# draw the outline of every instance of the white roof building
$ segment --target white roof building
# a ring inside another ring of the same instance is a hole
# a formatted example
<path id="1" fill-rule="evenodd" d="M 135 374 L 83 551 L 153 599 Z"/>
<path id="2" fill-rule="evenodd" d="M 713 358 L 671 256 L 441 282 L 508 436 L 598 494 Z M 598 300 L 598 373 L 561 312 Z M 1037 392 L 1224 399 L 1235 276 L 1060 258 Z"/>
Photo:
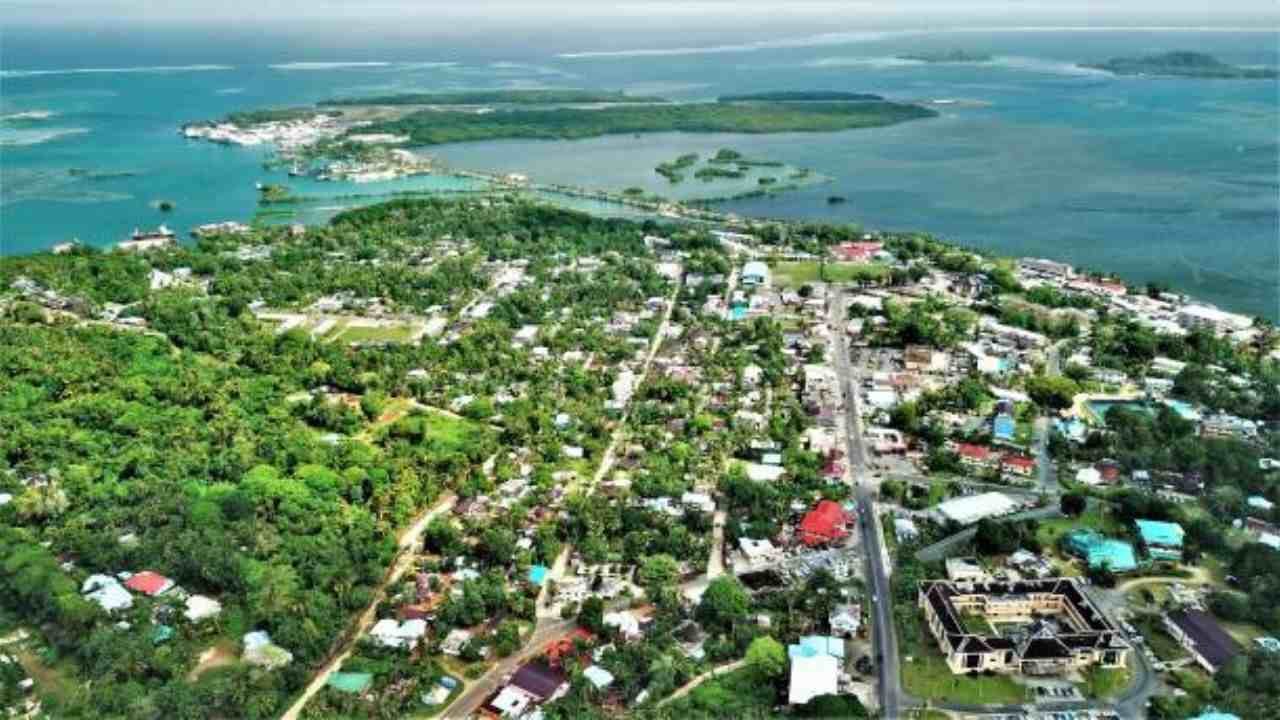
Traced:
<path id="1" fill-rule="evenodd" d="M 812 657 L 795 657 L 791 659 L 790 685 L 788 699 L 790 704 L 795 705 L 807 703 L 814 698 L 823 695 L 833 695 L 838 693 L 839 667 L 839 660 L 829 655 L 823 654 Z"/>
<path id="2" fill-rule="evenodd" d="M 1075 477 L 1076 482 L 1090 486 L 1095 486 L 1101 484 L 1102 480 L 1101 474 L 1096 468 L 1090 467 L 1080 468 Z"/>
<path id="3" fill-rule="evenodd" d="M 739 539 L 739 546 L 746 559 L 752 563 L 774 559 L 778 554 L 778 550 L 769 540 L 765 539 L 758 540 L 750 538 L 743 537 Z"/>
<path id="4" fill-rule="evenodd" d="M 385 647 L 398 648 L 411 648 L 425 635 L 426 623 L 423 619 L 413 619 L 400 623 L 392 619 L 382 619 L 377 622 L 370 631 L 370 636 Z"/>
<path id="5" fill-rule="evenodd" d="M 1007 514 L 1017 508 L 1017 504 L 1008 496 L 998 492 L 988 492 L 975 495 L 954 498 L 939 504 L 935 510 L 942 518 L 965 525 L 975 523 L 984 518 Z"/>
<path id="6" fill-rule="evenodd" d="M 218 601 L 203 595 L 191 595 L 186 600 L 186 608 L 184 615 L 187 619 L 193 622 L 197 622 L 217 615 L 221 612 L 222 606 Z"/>
<path id="7" fill-rule="evenodd" d="M 614 676 L 609 672 L 598 665 L 592 665 L 583 671 L 583 676 L 598 689 L 603 689 L 609 687 L 614 681 Z"/>
<path id="8" fill-rule="evenodd" d="M 94 602 L 108 612 L 132 608 L 132 596 L 115 577 L 103 574 L 93 574 L 83 582 L 81 591 L 87 600 Z"/>
<path id="9" fill-rule="evenodd" d="M 489 705 L 495 709 L 499 710 L 502 716 L 508 718 L 518 718 L 524 714 L 534 699 L 531 695 L 518 688 L 508 684 L 499 693 Z"/>
<path id="10" fill-rule="evenodd" d="M 629 611 L 622 611 L 618 612 L 610 612 L 603 615 L 603 625 L 606 627 L 615 627 L 623 637 L 627 639 L 634 639 L 640 637 L 640 625 L 639 620 L 634 614 Z"/>

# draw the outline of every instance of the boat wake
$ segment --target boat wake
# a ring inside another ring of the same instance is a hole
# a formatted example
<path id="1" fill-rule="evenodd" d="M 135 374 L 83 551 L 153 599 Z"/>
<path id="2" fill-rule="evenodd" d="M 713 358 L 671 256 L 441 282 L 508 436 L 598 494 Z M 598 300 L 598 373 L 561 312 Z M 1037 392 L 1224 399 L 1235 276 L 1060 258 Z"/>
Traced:
<path id="1" fill-rule="evenodd" d="M 6 129 L 0 130 L 0 147 L 19 147 L 36 145 L 46 143 L 60 138 L 82 134 L 90 132 L 87 128 L 54 128 L 39 130 L 28 130 Z"/>

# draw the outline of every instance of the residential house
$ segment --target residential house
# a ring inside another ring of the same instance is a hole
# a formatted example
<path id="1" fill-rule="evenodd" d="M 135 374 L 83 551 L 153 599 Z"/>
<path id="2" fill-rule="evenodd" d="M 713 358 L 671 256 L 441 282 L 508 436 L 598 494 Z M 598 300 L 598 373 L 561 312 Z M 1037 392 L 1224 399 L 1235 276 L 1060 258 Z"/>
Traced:
<path id="1" fill-rule="evenodd" d="M 851 520 L 839 503 L 829 500 L 821 500 L 817 506 L 803 517 L 797 531 L 797 537 L 801 542 L 810 547 L 837 542 L 844 539 L 848 534 L 846 526 Z"/>

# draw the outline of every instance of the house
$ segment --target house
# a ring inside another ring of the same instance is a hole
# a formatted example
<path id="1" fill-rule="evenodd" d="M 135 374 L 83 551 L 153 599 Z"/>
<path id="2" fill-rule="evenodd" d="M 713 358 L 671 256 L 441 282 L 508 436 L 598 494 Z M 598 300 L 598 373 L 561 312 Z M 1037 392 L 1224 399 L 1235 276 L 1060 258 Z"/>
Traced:
<path id="1" fill-rule="evenodd" d="M 758 261 L 749 261 L 744 265 L 741 276 L 741 282 L 746 287 L 759 286 L 768 284 L 769 280 L 769 269 L 765 263 Z"/>
<path id="2" fill-rule="evenodd" d="M 614 681 L 614 676 L 609 672 L 598 665 L 592 665 L 583 671 L 583 677 L 589 681 L 597 690 L 602 690 L 610 686 Z"/>
<path id="3" fill-rule="evenodd" d="M 1164 617 L 1164 627 L 1192 656 L 1208 673 L 1215 673 L 1241 651 L 1234 639 L 1224 631 L 1213 616 L 1201 610 L 1185 609 L 1168 613 Z"/>
<path id="4" fill-rule="evenodd" d="M 1251 508 L 1263 511 L 1264 512 L 1269 512 L 1276 506 L 1273 502 L 1260 495 L 1254 495 L 1247 498 L 1247 505 Z"/>
<path id="5" fill-rule="evenodd" d="M 782 553 L 767 539 L 755 539 L 744 537 L 739 537 L 739 546 L 744 558 L 751 564 L 774 561 L 780 559 Z"/>
<path id="6" fill-rule="evenodd" d="M 845 645 L 843 640 L 837 637 L 812 635 L 801 637 L 797 643 L 788 646 L 788 654 L 791 659 L 822 656 L 829 656 L 841 660 L 845 658 Z"/>
<path id="7" fill-rule="evenodd" d="M 909 518 L 894 518 L 894 526 L 895 536 L 899 543 L 913 540 L 919 537 L 919 531 L 913 520 Z"/>
<path id="8" fill-rule="evenodd" d="M 426 620 L 418 619 L 407 620 L 402 623 L 392 619 L 382 619 L 377 622 L 369 632 L 370 636 L 384 647 L 395 648 L 413 648 L 425 634 L 426 628 Z"/>
<path id="9" fill-rule="evenodd" d="M 103 574 L 92 574 L 82 584 L 81 592 L 87 600 L 94 602 L 107 612 L 131 609 L 133 603 L 131 594 L 122 586 L 116 578 Z"/>
<path id="10" fill-rule="evenodd" d="M 276 669 L 291 663 L 293 656 L 291 652 L 282 648 L 274 643 L 266 631 L 254 631 L 243 635 L 244 652 L 241 657 L 246 663 L 268 669 Z"/>
<path id="11" fill-rule="evenodd" d="M 709 514 L 715 512 L 715 502 L 708 494 L 700 492 L 695 492 L 685 491 L 681 497 L 681 504 L 687 509 L 691 508 L 705 514 Z"/>
<path id="12" fill-rule="evenodd" d="M 857 604 L 844 604 L 833 607 L 828 619 L 833 636 L 851 638 L 857 635 L 861 627 L 861 606 Z"/>
<path id="13" fill-rule="evenodd" d="M 962 465 L 972 468 L 979 469 L 990 467 L 998 461 L 998 457 L 989 447 L 968 443 L 958 443 L 955 447 L 955 451 Z"/>
<path id="14" fill-rule="evenodd" d="M 1013 442 L 1016 432 L 1016 421 L 1012 415 L 1005 413 L 1000 413 L 995 416 L 992 421 L 992 433 L 995 440 L 1003 442 Z"/>
<path id="15" fill-rule="evenodd" d="M 1018 454 L 1007 454 L 1001 458 L 1001 468 L 1004 473 L 1026 477 L 1034 475 L 1037 468 L 1037 463 L 1035 459 L 1030 457 Z"/>
<path id="16" fill-rule="evenodd" d="M 473 636 L 471 632 L 462 628 L 455 628 L 449 632 L 441 644 L 441 651 L 443 654 L 456 657 L 460 655 L 463 647 L 471 640 Z"/>
<path id="17" fill-rule="evenodd" d="M 127 588 L 151 597 L 163 594 L 174 587 L 173 581 L 153 571 L 144 571 L 130 576 L 124 583 Z"/>
<path id="18" fill-rule="evenodd" d="M 192 595 L 186 598 L 186 608 L 184 615 L 189 621 L 196 622 L 218 615 L 221 611 L 222 607 L 218 601 L 203 595 Z"/>
<path id="19" fill-rule="evenodd" d="M 870 261 L 883 251 L 883 243 L 877 242 L 847 242 L 830 247 L 830 253 L 835 259 L 845 262 L 865 263 Z"/>
<path id="20" fill-rule="evenodd" d="M 851 519 L 839 504 L 830 500 L 822 500 L 816 507 L 804 516 L 799 525 L 797 535 L 801 542 L 810 547 L 835 542 L 846 537 L 848 533 L 846 525 Z"/>
<path id="21" fill-rule="evenodd" d="M 1150 557 L 1157 560 L 1181 561 L 1183 552 L 1183 544 L 1185 533 L 1184 529 L 1177 523 L 1143 520 L 1139 519 L 1135 521 L 1141 541 Z"/>
<path id="22" fill-rule="evenodd" d="M 829 655 L 818 655 L 810 657 L 794 657 L 791 661 L 788 703 L 794 705 L 804 704 L 819 696 L 837 694 L 840 674 L 840 660 Z"/>
<path id="23" fill-rule="evenodd" d="M 641 637 L 640 621 L 635 614 L 629 611 L 605 613 L 603 617 L 603 626 L 615 628 L 625 640 L 634 640 Z"/>
<path id="24" fill-rule="evenodd" d="M 1009 567 L 1019 572 L 1024 576 L 1038 579 L 1048 577 L 1053 573 L 1053 566 L 1049 561 L 1038 555 L 1025 550 L 1019 549 L 1007 558 L 1006 563 Z"/>
<path id="25" fill-rule="evenodd" d="M 550 701 L 560 696 L 568 689 L 568 682 L 566 676 L 560 671 L 541 660 L 533 660 L 522 666 L 511 679 L 509 686 L 517 688 L 529 695 L 538 703 Z"/>

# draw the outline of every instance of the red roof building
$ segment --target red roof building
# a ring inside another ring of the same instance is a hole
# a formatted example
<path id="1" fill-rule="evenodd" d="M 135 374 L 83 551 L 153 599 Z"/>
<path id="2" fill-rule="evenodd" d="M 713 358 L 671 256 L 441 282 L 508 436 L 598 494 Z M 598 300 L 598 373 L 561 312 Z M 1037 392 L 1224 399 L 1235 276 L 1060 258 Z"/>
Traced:
<path id="1" fill-rule="evenodd" d="M 151 596 L 158 595 L 172 588 L 174 584 L 172 580 L 152 571 L 145 571 L 132 575 L 125 583 L 126 588 Z"/>
<path id="2" fill-rule="evenodd" d="M 830 500 L 823 500 L 801 520 L 796 536 L 808 547 L 834 542 L 848 536 L 847 525 L 851 519 L 839 504 Z"/>
<path id="3" fill-rule="evenodd" d="M 991 462 L 995 459 L 995 455 L 988 447 L 984 446 L 967 443 L 960 443 L 956 445 L 956 453 L 959 455 L 961 462 L 968 464 L 986 464 Z"/>
<path id="4" fill-rule="evenodd" d="M 1014 454 L 1006 454 L 1001 461 L 1002 467 L 1005 471 L 1021 475 L 1028 476 L 1032 475 L 1035 471 L 1037 464 L 1035 459 L 1027 456 Z"/>
<path id="5" fill-rule="evenodd" d="M 831 254 L 839 260 L 849 262 L 868 262 L 878 253 L 883 250 L 883 244 L 878 242 L 849 242 L 831 247 Z"/>

